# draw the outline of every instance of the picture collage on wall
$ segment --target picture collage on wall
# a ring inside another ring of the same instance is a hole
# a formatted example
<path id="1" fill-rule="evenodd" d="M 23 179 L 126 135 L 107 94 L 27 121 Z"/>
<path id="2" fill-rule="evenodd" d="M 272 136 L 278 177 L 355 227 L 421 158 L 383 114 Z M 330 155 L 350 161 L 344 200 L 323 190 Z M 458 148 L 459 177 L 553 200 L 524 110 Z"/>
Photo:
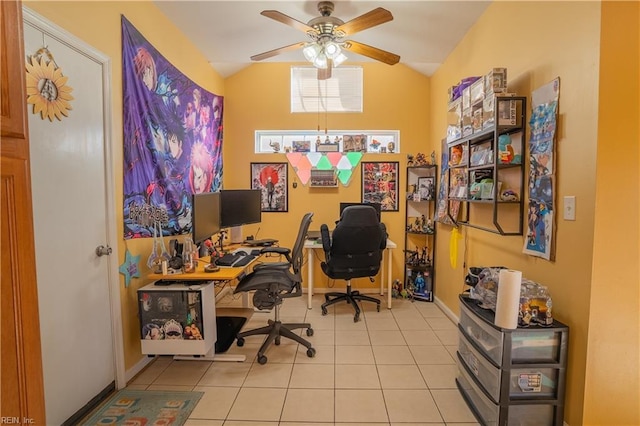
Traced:
<path id="1" fill-rule="evenodd" d="M 362 162 L 362 203 L 380 203 L 382 211 L 398 211 L 398 188 L 399 162 Z"/>

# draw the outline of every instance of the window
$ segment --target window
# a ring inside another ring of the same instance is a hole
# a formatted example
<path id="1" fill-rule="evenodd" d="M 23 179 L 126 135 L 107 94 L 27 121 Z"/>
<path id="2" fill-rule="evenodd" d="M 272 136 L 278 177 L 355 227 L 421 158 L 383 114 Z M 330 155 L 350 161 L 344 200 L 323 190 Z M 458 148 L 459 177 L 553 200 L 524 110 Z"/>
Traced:
<path id="1" fill-rule="evenodd" d="M 400 153 L 400 132 L 396 130 L 331 130 L 324 132 L 309 130 L 256 130 L 255 135 L 255 153 L 280 153 L 299 152 L 303 153 L 318 152 L 344 152 L 389 153 Z"/>
<path id="2" fill-rule="evenodd" d="M 317 69 L 313 67 L 291 67 L 291 113 L 343 112 L 362 112 L 363 74 L 363 67 L 349 66 L 343 66 L 332 69 L 332 77 L 325 80 L 317 80 Z"/>

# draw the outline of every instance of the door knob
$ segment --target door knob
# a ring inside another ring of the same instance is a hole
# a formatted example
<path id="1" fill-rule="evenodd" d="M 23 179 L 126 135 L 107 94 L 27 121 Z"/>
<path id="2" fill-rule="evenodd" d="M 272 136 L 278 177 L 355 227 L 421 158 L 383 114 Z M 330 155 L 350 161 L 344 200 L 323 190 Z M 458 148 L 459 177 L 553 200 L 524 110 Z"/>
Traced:
<path id="1" fill-rule="evenodd" d="M 96 249 L 95 251 L 97 256 L 100 257 L 106 255 L 110 255 L 112 252 L 112 248 L 108 246 L 99 245 Z"/>

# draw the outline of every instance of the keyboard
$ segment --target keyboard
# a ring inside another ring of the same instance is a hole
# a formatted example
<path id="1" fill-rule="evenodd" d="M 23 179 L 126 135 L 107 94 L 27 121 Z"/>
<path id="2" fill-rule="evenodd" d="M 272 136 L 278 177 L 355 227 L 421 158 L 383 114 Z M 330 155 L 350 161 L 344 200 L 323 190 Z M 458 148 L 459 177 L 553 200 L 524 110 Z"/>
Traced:
<path id="1" fill-rule="evenodd" d="M 230 267 L 235 267 L 244 266 L 251 262 L 256 256 L 247 252 L 243 250 L 239 250 L 227 253 L 222 257 L 216 261 L 217 266 Z"/>
<path id="2" fill-rule="evenodd" d="M 231 266 L 236 262 L 242 257 L 247 257 L 242 255 L 241 256 L 240 252 L 231 252 L 223 255 L 221 258 L 217 259 L 216 264 L 219 266 Z"/>
<path id="3" fill-rule="evenodd" d="M 255 239 L 251 240 L 245 240 L 242 244 L 249 246 L 270 246 L 278 242 L 278 240 L 274 239 Z"/>

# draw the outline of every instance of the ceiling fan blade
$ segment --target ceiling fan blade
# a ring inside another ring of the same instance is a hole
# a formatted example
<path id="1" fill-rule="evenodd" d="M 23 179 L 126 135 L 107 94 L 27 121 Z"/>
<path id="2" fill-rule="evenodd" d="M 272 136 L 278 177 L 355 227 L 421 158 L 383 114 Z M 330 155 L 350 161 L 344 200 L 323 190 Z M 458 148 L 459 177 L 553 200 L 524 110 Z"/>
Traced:
<path id="1" fill-rule="evenodd" d="M 290 51 L 301 48 L 305 46 L 305 42 L 301 42 L 282 47 L 272 50 L 255 55 L 251 56 L 251 60 L 255 61 L 259 61 Z"/>
<path id="2" fill-rule="evenodd" d="M 329 58 L 327 61 L 327 67 L 325 68 L 318 68 L 317 75 L 317 79 L 320 80 L 326 80 L 331 78 L 333 65 L 333 61 Z"/>
<path id="3" fill-rule="evenodd" d="M 343 33 L 347 36 L 352 35 L 358 32 L 381 24 L 393 20 L 393 15 L 387 10 L 380 7 L 353 19 L 337 27 L 335 31 L 339 31 Z"/>
<path id="4" fill-rule="evenodd" d="M 302 22 L 288 16 L 278 11 L 274 10 L 265 10 L 261 12 L 261 16 L 262 15 L 292 27 L 306 33 L 310 31 L 313 32 L 317 32 L 314 28 Z"/>
<path id="5" fill-rule="evenodd" d="M 377 60 L 390 65 L 394 65 L 400 61 L 400 56 L 390 52 L 361 43 L 353 41 L 347 41 L 344 45 L 344 49 L 352 52 L 358 54 Z"/>

